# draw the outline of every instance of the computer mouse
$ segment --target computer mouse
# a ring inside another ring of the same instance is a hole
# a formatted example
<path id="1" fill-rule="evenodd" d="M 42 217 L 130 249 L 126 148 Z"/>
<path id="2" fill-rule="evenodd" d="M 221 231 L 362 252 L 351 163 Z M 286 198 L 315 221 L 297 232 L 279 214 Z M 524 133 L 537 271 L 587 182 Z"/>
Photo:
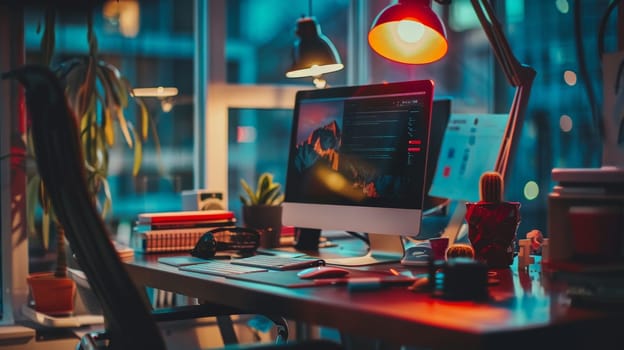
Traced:
<path id="1" fill-rule="evenodd" d="M 296 275 L 303 279 L 311 279 L 330 278 L 334 278 L 346 276 L 350 272 L 347 270 L 339 267 L 329 266 L 317 266 L 315 267 L 307 268 L 298 272 Z"/>

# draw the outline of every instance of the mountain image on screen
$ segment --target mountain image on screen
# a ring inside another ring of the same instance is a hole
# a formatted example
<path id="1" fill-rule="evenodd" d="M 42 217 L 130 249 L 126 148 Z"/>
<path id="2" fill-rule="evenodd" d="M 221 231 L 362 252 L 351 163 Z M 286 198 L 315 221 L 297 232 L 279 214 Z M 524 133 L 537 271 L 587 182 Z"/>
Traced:
<path id="1" fill-rule="evenodd" d="M 338 203 L 346 201 L 360 203 L 365 205 L 367 200 L 383 197 L 395 197 L 399 195 L 403 179 L 399 176 L 384 174 L 372 163 L 355 154 L 348 154 L 341 152 L 342 140 L 341 129 L 335 120 L 319 128 L 314 130 L 301 142 L 296 145 L 294 164 L 298 174 L 297 179 L 302 182 L 305 186 L 294 186 L 305 192 L 303 198 L 321 198 L 325 201 L 329 200 Z"/>
<path id="2" fill-rule="evenodd" d="M 297 145 L 295 164 L 296 168 L 299 172 L 303 172 L 307 169 L 312 167 L 320 161 L 330 168 L 336 171 L 338 170 L 339 156 L 338 152 L 340 145 L 340 129 L 336 121 L 332 122 L 322 127 L 315 130 L 302 142 Z"/>

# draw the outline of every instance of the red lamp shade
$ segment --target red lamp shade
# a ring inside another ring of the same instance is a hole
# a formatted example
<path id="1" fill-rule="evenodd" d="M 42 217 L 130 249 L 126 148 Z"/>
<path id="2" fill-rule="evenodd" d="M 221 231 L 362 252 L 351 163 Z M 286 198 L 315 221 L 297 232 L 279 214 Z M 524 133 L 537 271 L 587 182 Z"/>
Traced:
<path id="1" fill-rule="evenodd" d="M 424 64 L 438 60 L 444 56 L 448 49 L 445 27 L 440 19 L 431 7 L 431 0 L 399 0 L 398 3 L 392 4 L 382 10 L 373 22 L 368 35 L 369 44 L 374 51 L 386 58 L 400 63 L 417 64 Z"/>

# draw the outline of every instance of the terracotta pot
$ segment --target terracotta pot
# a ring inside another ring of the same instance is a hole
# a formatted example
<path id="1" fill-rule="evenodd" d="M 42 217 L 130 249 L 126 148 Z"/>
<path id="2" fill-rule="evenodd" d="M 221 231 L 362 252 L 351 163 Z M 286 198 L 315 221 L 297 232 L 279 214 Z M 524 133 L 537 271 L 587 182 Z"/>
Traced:
<path id="1" fill-rule="evenodd" d="M 267 248 L 272 248 L 280 246 L 280 237 L 282 226 L 282 206 L 254 205 L 256 206 L 243 206 L 243 221 L 245 226 L 258 230 L 260 235 L 260 247 Z"/>
<path id="2" fill-rule="evenodd" d="M 48 272 L 42 273 L 35 273 L 28 276 L 27 279 L 34 302 L 36 311 L 54 316 L 72 315 L 74 308 L 74 300 L 76 292 L 76 283 L 70 278 L 63 278 L 55 277 L 54 273 Z"/>

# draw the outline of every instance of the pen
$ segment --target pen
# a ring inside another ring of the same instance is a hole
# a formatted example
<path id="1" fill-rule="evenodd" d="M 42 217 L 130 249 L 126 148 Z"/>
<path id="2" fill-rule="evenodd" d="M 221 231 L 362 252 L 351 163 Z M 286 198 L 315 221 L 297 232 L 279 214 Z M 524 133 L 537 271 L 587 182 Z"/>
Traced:
<path id="1" fill-rule="evenodd" d="M 361 291 L 379 289 L 385 286 L 396 284 L 399 285 L 408 285 L 414 282 L 415 278 L 405 277 L 401 278 L 373 277 L 356 277 L 354 278 L 343 278 L 321 279 L 315 279 L 313 282 L 315 286 L 347 284 L 349 291 Z"/>

